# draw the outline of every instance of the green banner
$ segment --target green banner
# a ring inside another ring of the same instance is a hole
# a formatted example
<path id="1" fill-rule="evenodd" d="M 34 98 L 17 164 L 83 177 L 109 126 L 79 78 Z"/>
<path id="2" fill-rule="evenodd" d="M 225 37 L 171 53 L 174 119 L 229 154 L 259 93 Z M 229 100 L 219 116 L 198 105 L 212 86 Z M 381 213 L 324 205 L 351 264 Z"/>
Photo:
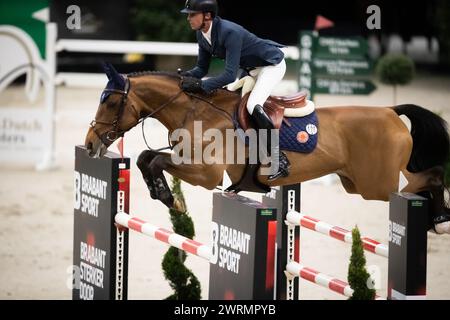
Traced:
<path id="1" fill-rule="evenodd" d="M 338 58 L 334 59 L 326 58 L 314 58 L 313 61 L 314 72 L 316 75 L 341 76 L 367 76 L 371 74 L 372 70 L 372 63 L 367 59 L 344 59 Z"/>
<path id="2" fill-rule="evenodd" d="M 365 56 L 368 52 L 368 45 L 367 40 L 361 37 L 342 38 L 334 37 L 320 37 L 315 38 L 316 42 L 315 49 L 315 54 L 318 56 L 328 57 L 330 56 L 337 57 L 335 56 L 358 57 Z"/>
<path id="3" fill-rule="evenodd" d="M 314 79 L 314 85 L 315 93 L 320 93 L 340 95 L 349 95 L 364 94 L 366 95 L 371 93 L 377 88 L 370 80 L 348 79 L 337 79 L 322 77 L 318 77 Z"/>
<path id="4" fill-rule="evenodd" d="M 16 0 L 14 1 L 0 1 L 0 25 L 13 25 L 27 32 L 33 40 L 34 40 L 40 51 L 42 58 L 45 58 L 46 34 L 45 23 L 37 20 L 32 17 L 33 13 L 49 6 L 49 0 Z"/>

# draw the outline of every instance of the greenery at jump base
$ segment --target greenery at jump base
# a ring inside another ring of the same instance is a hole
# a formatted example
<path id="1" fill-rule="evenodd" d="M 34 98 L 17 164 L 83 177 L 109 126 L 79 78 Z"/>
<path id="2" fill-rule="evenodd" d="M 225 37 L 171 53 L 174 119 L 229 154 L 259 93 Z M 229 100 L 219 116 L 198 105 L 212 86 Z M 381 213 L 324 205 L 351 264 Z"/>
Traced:
<path id="1" fill-rule="evenodd" d="M 373 288 L 373 280 L 371 279 L 369 274 L 366 270 L 366 261 L 364 253 L 363 245 L 360 234 L 359 230 L 356 226 L 352 231 L 352 245 L 350 262 L 348 270 L 348 282 L 351 287 L 354 291 L 352 297 L 349 298 L 349 300 L 371 300 L 375 299 L 376 292 Z M 371 288 L 369 288 L 369 284 Z"/>
<path id="2" fill-rule="evenodd" d="M 200 283 L 195 275 L 184 264 L 187 257 L 186 252 L 171 246 L 163 257 L 162 266 L 165 278 L 169 281 L 170 287 L 174 290 L 173 294 L 166 298 L 168 300 L 201 300 L 201 288 Z M 169 212 L 174 232 L 188 238 L 193 239 L 195 235 L 195 231 L 193 222 L 187 211 L 184 212 L 180 212 L 174 209 L 170 209 Z M 181 180 L 173 176 L 171 189 L 175 199 L 180 203 L 182 208 L 186 208 L 185 201 L 181 188 Z"/>

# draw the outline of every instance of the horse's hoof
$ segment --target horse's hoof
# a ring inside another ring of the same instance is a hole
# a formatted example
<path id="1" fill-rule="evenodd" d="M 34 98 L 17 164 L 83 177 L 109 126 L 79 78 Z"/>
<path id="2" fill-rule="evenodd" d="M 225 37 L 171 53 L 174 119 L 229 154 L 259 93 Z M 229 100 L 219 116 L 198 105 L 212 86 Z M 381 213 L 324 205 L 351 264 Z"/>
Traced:
<path id="1" fill-rule="evenodd" d="M 446 221 L 441 223 L 435 224 L 435 230 L 437 234 L 443 234 L 445 233 L 450 234 L 450 221 Z"/>
<path id="2" fill-rule="evenodd" d="M 446 213 L 442 213 L 442 214 L 436 217 L 435 216 L 433 220 L 434 224 L 434 228 L 436 232 L 436 233 L 441 234 L 447 233 L 450 234 L 450 214 Z"/>
<path id="3" fill-rule="evenodd" d="M 186 209 L 184 205 L 183 201 L 175 197 L 173 205 L 173 209 L 180 213 L 180 214 L 184 214 L 186 213 Z"/>

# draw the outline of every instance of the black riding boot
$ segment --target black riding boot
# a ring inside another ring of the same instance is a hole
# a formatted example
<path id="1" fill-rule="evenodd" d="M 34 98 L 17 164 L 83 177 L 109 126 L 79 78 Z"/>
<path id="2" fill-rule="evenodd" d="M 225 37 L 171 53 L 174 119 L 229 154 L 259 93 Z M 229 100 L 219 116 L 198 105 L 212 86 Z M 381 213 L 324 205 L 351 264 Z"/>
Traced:
<path id="1" fill-rule="evenodd" d="M 264 111 L 262 105 L 256 105 L 252 113 L 252 117 L 258 129 L 262 129 L 271 130 L 275 128 L 271 119 L 267 115 Z M 278 170 L 275 174 L 268 176 L 268 180 L 271 181 L 276 179 L 282 176 L 285 177 L 289 174 L 290 163 L 286 155 L 278 148 L 275 149 L 273 156 L 279 156 L 279 165 Z M 271 133 L 272 132 L 268 131 L 266 137 L 267 156 L 271 156 L 272 152 L 271 147 Z"/>

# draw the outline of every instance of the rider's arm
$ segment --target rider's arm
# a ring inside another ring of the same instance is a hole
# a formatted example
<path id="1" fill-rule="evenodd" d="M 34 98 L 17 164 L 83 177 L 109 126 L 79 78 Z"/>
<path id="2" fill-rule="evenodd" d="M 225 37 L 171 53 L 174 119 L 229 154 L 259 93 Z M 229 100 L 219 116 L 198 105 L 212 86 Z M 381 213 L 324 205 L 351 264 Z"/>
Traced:
<path id="1" fill-rule="evenodd" d="M 211 54 L 209 52 L 199 45 L 199 51 L 197 63 L 196 67 L 186 72 L 188 74 L 187 75 L 200 79 L 204 77 L 208 72 L 211 58 Z"/>
<path id="2" fill-rule="evenodd" d="M 225 69 L 223 73 L 216 77 L 211 78 L 204 81 L 202 86 L 205 91 L 210 91 L 215 89 L 220 88 L 236 80 L 237 73 L 239 69 L 243 36 L 239 31 L 230 30 L 227 35 L 225 39 L 224 44 L 226 52 Z"/>

